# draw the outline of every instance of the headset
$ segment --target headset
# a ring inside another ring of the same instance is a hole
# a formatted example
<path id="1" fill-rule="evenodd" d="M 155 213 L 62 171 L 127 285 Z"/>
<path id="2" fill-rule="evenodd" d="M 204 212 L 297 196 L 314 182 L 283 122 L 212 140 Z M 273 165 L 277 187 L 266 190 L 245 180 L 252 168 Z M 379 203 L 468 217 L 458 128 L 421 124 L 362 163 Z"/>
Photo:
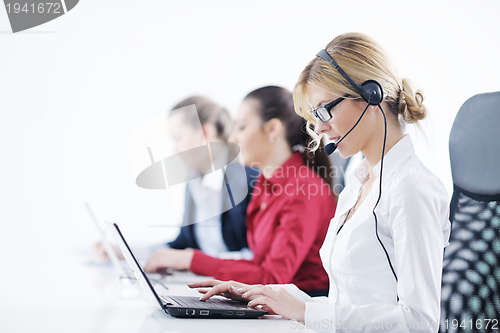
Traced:
<path id="1" fill-rule="evenodd" d="M 381 86 L 377 81 L 373 80 L 368 80 L 364 82 L 361 86 L 357 85 L 329 55 L 323 48 L 316 56 L 320 57 L 330 63 L 354 88 L 358 92 L 365 102 L 367 102 L 367 107 L 370 105 L 375 105 L 379 106 L 383 99 L 383 90 Z M 338 145 L 357 125 L 363 116 L 366 110 L 365 109 L 358 120 L 355 124 L 341 139 L 334 143 L 331 143 L 325 146 L 325 151 L 329 156 L 335 151 Z"/>
<path id="2" fill-rule="evenodd" d="M 372 212 L 375 219 L 375 228 L 376 236 L 385 253 L 387 260 L 397 283 L 398 279 L 387 251 L 378 234 L 378 227 L 377 229 L 378 222 L 375 210 L 378 205 L 381 198 L 382 184 L 382 175 L 387 133 L 387 123 L 386 116 L 381 106 L 381 102 L 383 101 L 383 90 L 380 84 L 374 80 L 368 80 L 361 84 L 361 86 L 357 85 L 330 56 L 323 48 L 316 56 L 320 57 L 330 63 L 353 87 L 360 95 L 367 105 L 362 114 L 352 128 L 335 143 L 331 143 L 325 146 L 325 151 L 329 156 L 335 151 L 338 145 L 358 124 L 370 105 L 374 105 L 378 106 L 382 113 L 384 118 L 384 123 L 385 127 L 383 144 L 382 155 L 380 165 L 380 173 L 379 178 L 380 182 L 379 187 L 379 193 L 378 198 Z"/>

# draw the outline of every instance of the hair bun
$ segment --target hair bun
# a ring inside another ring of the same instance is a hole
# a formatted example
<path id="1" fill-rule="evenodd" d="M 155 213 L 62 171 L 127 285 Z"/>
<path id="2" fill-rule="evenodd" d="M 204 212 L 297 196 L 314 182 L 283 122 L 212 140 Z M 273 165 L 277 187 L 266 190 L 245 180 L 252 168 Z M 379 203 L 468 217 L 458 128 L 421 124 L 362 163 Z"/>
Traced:
<path id="1" fill-rule="evenodd" d="M 416 89 L 411 81 L 407 78 L 403 78 L 398 97 L 398 114 L 402 115 L 404 121 L 408 123 L 413 123 L 420 120 L 424 119 L 426 117 L 427 111 L 423 103 L 424 97 L 423 93 L 420 89 Z"/>

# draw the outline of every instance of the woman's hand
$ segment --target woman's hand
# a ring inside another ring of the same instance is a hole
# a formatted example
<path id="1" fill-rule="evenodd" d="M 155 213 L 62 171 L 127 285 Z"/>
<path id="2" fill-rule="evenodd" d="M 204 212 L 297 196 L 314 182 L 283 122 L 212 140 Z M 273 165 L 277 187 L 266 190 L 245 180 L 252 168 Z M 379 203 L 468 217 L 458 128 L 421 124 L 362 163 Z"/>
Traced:
<path id="1" fill-rule="evenodd" d="M 192 288 L 203 287 L 213 287 L 210 289 L 203 289 L 198 291 L 205 294 L 199 300 L 205 300 L 214 295 L 219 295 L 236 300 L 250 301 L 247 306 L 254 307 L 260 305 L 263 310 L 268 311 L 269 314 L 276 314 L 288 319 L 294 319 L 304 323 L 305 307 L 305 303 L 299 300 L 282 288 L 274 290 L 269 287 L 261 285 L 249 285 L 233 281 L 224 282 L 217 280 L 208 280 L 189 284 L 188 286 Z"/>
<path id="2" fill-rule="evenodd" d="M 282 288 L 275 290 L 269 287 L 261 285 L 256 285 L 249 288 L 243 288 L 237 291 L 242 292 L 242 297 L 246 299 L 252 299 L 248 304 L 249 307 L 255 307 L 259 305 L 261 306 L 263 310 L 267 311 L 271 314 L 277 314 L 287 319 L 296 320 L 300 322 L 304 322 L 305 312 L 305 303 L 292 296 L 289 292 Z"/>
<path id="3" fill-rule="evenodd" d="M 107 254 L 105 247 L 102 242 L 98 242 L 93 245 L 93 250 L 95 255 L 103 262 L 108 262 L 111 260 L 110 259 Z M 120 250 L 117 246 L 113 245 L 111 247 L 112 249 L 115 253 L 118 259 L 123 260 L 124 258 Z"/>
<path id="4" fill-rule="evenodd" d="M 252 287 L 249 285 L 245 284 L 234 281 L 227 281 L 227 282 L 213 279 L 215 280 L 207 280 L 188 284 L 189 288 L 209 287 L 213 287 L 210 289 L 198 289 L 198 292 L 205 294 L 199 300 L 204 301 L 211 297 L 211 296 L 218 295 L 235 300 L 247 302 L 252 299 L 244 298 L 242 297 L 242 293 L 237 290 L 247 287 Z"/>
<path id="5" fill-rule="evenodd" d="M 189 269 L 194 254 L 194 250 L 189 248 L 184 250 L 170 249 L 161 249 L 152 254 L 143 269 L 147 272 L 156 272 L 167 268 L 171 268 L 179 270 L 185 270 Z"/>

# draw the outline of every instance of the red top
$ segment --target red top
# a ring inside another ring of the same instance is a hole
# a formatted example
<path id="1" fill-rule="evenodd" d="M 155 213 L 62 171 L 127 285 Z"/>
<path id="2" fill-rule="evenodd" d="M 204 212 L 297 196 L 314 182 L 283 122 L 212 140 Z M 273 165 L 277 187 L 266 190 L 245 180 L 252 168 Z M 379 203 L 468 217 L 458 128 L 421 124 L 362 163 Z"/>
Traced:
<path id="1" fill-rule="evenodd" d="M 247 242 L 254 255 L 253 260 L 231 260 L 211 257 L 196 249 L 189 269 L 198 274 L 210 276 L 223 280 L 233 280 L 250 284 L 280 284 L 293 283 L 303 290 L 313 290 L 328 289 L 328 278 L 319 256 L 319 250 L 325 237 L 329 223 L 335 212 L 336 204 L 332 191 L 324 180 L 304 164 L 301 154 L 296 152 L 282 166 L 275 171 L 271 178 L 266 180 L 262 174 L 255 180 L 257 182 L 247 209 Z"/>

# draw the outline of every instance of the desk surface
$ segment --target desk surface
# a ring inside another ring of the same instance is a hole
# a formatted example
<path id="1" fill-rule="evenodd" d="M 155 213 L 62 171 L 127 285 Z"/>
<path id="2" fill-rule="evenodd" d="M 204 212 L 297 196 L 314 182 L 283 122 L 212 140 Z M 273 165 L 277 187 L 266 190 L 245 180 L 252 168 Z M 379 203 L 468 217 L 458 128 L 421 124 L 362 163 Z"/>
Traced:
<path id="1" fill-rule="evenodd" d="M 9 287 L 4 284 L 9 281 L 2 279 L 4 283 L 0 288 L 0 332 L 52 332 L 87 332 L 92 333 L 105 332 L 119 333 L 135 332 L 153 333 L 160 332 L 236 332 L 295 332 L 299 330 L 297 324 L 277 316 L 265 316 L 260 319 L 198 319 L 174 318 L 165 313 L 155 304 L 146 299 L 138 283 L 122 283 L 117 273 L 108 267 L 82 264 L 81 261 L 67 265 L 65 271 L 60 267 L 46 269 L 51 273 L 25 278 L 11 279 Z M 168 284 L 169 291 L 160 286 L 156 287 L 157 292 L 168 295 L 200 295 L 183 284 Z"/>

